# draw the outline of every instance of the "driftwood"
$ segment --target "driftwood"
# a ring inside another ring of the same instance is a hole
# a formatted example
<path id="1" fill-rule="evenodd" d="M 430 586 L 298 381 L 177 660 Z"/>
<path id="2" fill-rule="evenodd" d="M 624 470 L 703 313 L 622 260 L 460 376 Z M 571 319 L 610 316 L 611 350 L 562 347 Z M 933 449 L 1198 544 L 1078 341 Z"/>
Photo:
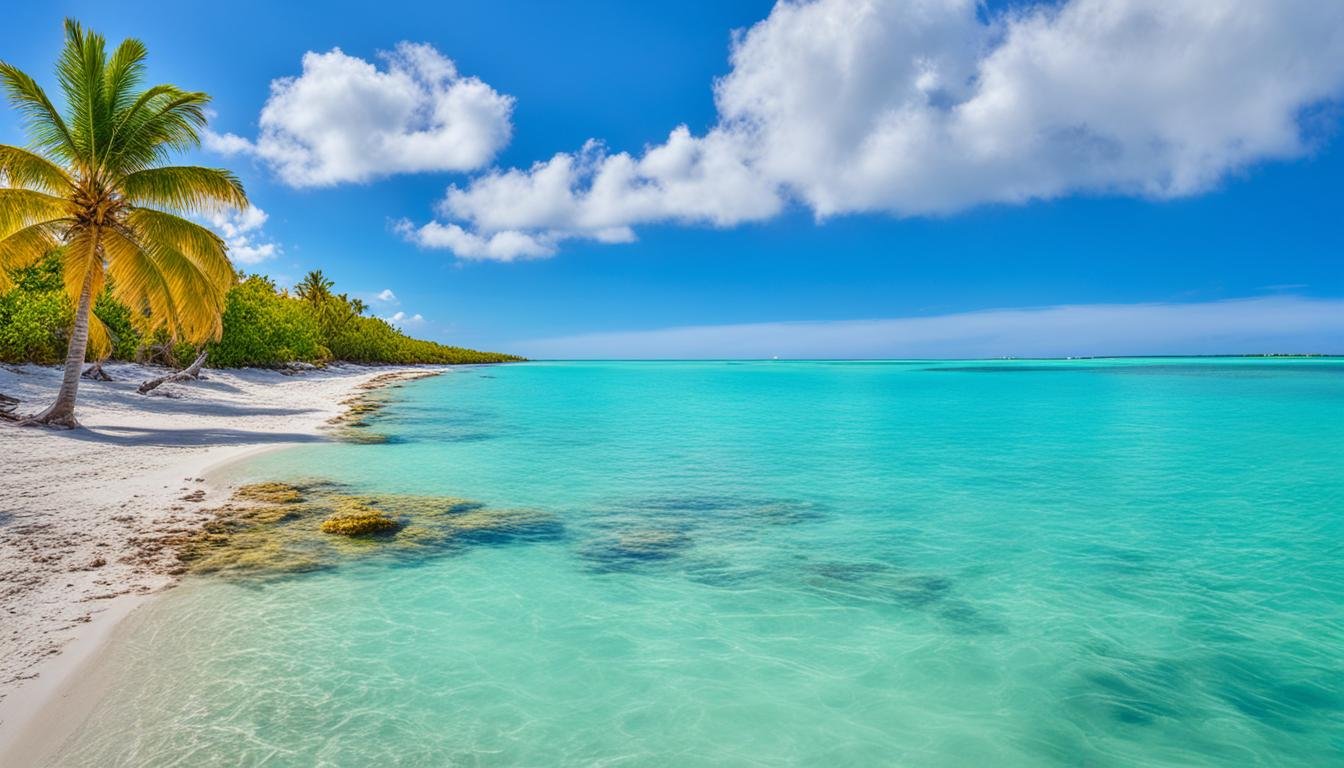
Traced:
<path id="1" fill-rule="evenodd" d="M 20 420 L 20 416 L 14 412 L 20 401 L 17 399 L 0 393 L 0 419 L 15 421 Z"/>
<path id="2" fill-rule="evenodd" d="M 138 390 L 139 394 L 146 394 L 165 383 L 189 380 L 195 380 L 200 378 L 200 371 L 206 359 L 207 352 L 203 351 L 190 366 L 182 370 L 166 376 L 146 381 L 139 386 Z"/>
<path id="3" fill-rule="evenodd" d="M 100 381 L 113 381 L 112 377 L 103 370 L 102 365 L 102 360 L 90 366 L 81 373 L 82 378 Z"/>

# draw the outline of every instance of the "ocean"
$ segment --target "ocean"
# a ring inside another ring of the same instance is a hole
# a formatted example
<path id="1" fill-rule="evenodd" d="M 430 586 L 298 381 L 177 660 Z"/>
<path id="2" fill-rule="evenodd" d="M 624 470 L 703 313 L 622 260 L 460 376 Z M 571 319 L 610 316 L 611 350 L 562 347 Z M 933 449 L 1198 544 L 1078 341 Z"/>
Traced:
<path id="1" fill-rule="evenodd" d="M 1094 766 L 1319 766 L 1344 764 L 1344 360 L 1222 358 L 963 362 L 558 362 L 458 369 L 393 390 L 365 431 L 385 441 L 317 443 L 259 456 L 225 471 L 226 480 L 323 482 L 353 494 L 457 498 L 482 527 L 400 549 L 394 536 L 351 557 L 290 574 L 198 574 L 139 612 L 102 661 L 107 693 L 53 764 L 73 766 Z M 526 525 L 490 527 L 492 509 Z"/>

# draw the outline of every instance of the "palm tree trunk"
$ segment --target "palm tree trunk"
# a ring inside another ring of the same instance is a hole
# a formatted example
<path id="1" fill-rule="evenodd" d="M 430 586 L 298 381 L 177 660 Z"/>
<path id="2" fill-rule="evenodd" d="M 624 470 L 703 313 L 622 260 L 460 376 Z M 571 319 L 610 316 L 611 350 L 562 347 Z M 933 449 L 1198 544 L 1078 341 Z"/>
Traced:
<path id="1" fill-rule="evenodd" d="M 64 368 L 63 381 L 56 400 L 45 412 L 33 419 L 33 423 L 66 428 L 75 428 L 79 426 L 74 410 L 78 388 L 86 355 L 92 298 L 92 288 L 95 266 L 92 262 L 87 269 L 76 312 Z M 96 256 L 98 239 L 95 232 L 92 247 L 91 262 Z"/>

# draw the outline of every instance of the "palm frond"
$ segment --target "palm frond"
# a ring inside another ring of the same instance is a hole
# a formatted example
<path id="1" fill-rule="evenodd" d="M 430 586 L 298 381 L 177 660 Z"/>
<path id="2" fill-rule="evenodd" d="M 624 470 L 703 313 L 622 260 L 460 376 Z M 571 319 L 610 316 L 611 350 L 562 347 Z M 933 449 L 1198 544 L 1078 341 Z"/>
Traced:
<path id="1" fill-rule="evenodd" d="M 0 188 L 0 239 L 18 231 L 39 223 L 55 224 L 70 217 L 71 213 L 69 205 L 64 199 L 33 190 L 14 188 Z"/>
<path id="2" fill-rule="evenodd" d="M 150 247 L 145 250 L 161 272 L 174 295 L 192 297 L 191 302 L 178 302 L 176 338 L 195 343 L 218 339 L 222 331 L 222 315 L 227 292 L 233 281 L 232 273 L 226 281 L 220 281 L 217 275 L 209 274 L 196 260 L 169 247 L 159 245 Z"/>
<path id="3" fill-rule="evenodd" d="M 111 336 L 105 324 L 91 311 L 88 318 L 88 350 L 91 354 L 92 359 L 101 359 L 108 355 L 112 347 Z"/>
<path id="4" fill-rule="evenodd" d="M 56 226 L 50 222 L 41 222 L 29 226 L 12 233 L 0 240 L 0 293 L 12 288 L 12 279 L 8 276 L 10 271 L 23 268 L 37 262 L 59 245 Z"/>
<path id="5" fill-rule="evenodd" d="M 57 77 L 65 97 L 68 116 L 67 123 L 81 163 L 94 172 L 100 165 L 99 149 L 100 125 L 106 118 L 105 103 L 105 77 L 106 61 L 105 40 L 101 35 L 86 33 L 78 22 L 68 18 L 65 23 L 66 42 L 57 62 Z"/>
<path id="6" fill-rule="evenodd" d="M 109 117 L 129 108 L 136 100 L 138 96 L 135 90 L 143 80 L 147 55 L 147 49 L 142 41 L 132 38 L 127 38 L 120 43 L 110 58 L 105 73 L 105 87 Z"/>
<path id="7" fill-rule="evenodd" d="M 127 214 L 127 223 L 142 248 L 154 254 L 159 247 L 169 249 L 189 259 L 214 281 L 225 286 L 231 285 L 234 278 L 232 266 L 227 255 L 227 246 L 219 235 L 193 221 L 161 211 L 147 208 L 134 208 Z"/>
<path id="8" fill-rule="evenodd" d="M 187 92 L 172 88 L 161 92 L 143 104 L 133 105 L 126 114 L 117 118 L 118 128 L 115 141 L 106 163 L 108 167 L 124 173 L 142 169 L 167 160 L 173 152 L 191 150 L 200 145 L 199 131 L 208 124 L 205 109 L 211 99 L 205 93 Z"/>
<path id="9" fill-rule="evenodd" d="M 69 164 L 77 159 L 78 153 L 71 131 L 44 91 L 33 78 L 14 66 L 0 62 L 0 82 L 4 87 L 11 104 L 22 116 L 24 126 L 36 147 L 53 154 Z"/>
<path id="10" fill-rule="evenodd" d="M 131 310 L 133 320 L 145 334 L 171 326 L 170 334 L 176 335 L 177 302 L 162 273 L 137 243 L 119 231 L 104 232 L 103 245 L 107 258 L 112 296 Z"/>
<path id="11" fill-rule="evenodd" d="M 193 166 L 152 167 L 131 173 L 122 179 L 119 185 L 127 201 L 135 205 L 145 205 L 169 208 L 176 211 L 188 213 L 212 212 L 227 208 L 244 208 L 249 204 L 241 183 L 235 175 L 227 170 Z"/>
<path id="12" fill-rule="evenodd" d="M 133 308 L 143 309 L 151 330 L 162 328 L 173 338 L 194 342 L 201 342 L 217 338 L 222 330 L 221 318 L 225 296 L 234 278 L 221 282 L 217 276 L 202 268 L 198 261 L 161 242 L 143 243 L 135 241 L 121 231 L 106 238 L 105 244 L 110 258 L 113 295 Z M 191 297 L 191 301 L 181 301 L 180 297 Z"/>
<path id="13" fill-rule="evenodd" d="M 68 192 L 72 186 L 70 179 L 60 167 L 40 155 L 18 147 L 0 144 L 0 183 L 13 187 L 27 188 L 54 194 L 62 194 Z"/>
<path id="14" fill-rule="evenodd" d="M 114 143 L 111 154 L 115 157 L 121 154 L 122 141 L 116 138 L 142 124 L 156 113 L 164 103 L 173 99 L 182 92 L 179 88 L 170 84 L 160 84 L 151 87 L 140 93 L 130 105 L 118 111 L 113 128 Z"/>

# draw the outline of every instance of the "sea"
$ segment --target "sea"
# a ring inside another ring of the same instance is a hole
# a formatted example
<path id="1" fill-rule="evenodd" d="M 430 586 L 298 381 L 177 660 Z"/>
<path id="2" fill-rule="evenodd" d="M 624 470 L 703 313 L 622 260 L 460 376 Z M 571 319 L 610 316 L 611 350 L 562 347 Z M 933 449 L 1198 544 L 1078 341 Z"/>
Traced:
<path id="1" fill-rule="evenodd" d="M 1290 766 L 1344 766 L 1344 359 L 1157 358 L 1047 361 L 870 361 L 550 362 L 459 368 L 388 391 L 360 440 L 315 443 L 261 455 L 221 471 L 227 482 L 321 483 L 370 498 L 453 498 L 487 523 L 404 548 L 391 533 L 353 555 L 287 573 L 195 573 L 129 620 L 99 663 L 102 694 L 52 766 Z"/>

